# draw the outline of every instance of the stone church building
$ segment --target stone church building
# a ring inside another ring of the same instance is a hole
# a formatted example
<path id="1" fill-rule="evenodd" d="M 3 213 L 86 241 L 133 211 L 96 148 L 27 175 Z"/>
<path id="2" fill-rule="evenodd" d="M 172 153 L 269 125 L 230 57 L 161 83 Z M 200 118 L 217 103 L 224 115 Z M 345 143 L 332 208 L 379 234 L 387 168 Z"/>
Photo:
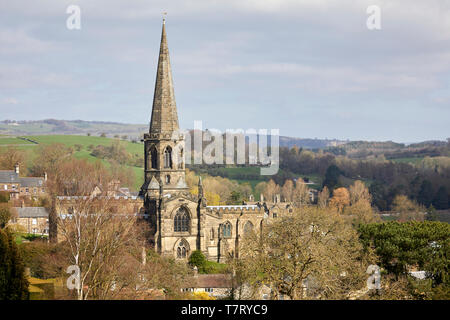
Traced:
<path id="1" fill-rule="evenodd" d="M 244 205 L 208 206 L 204 194 L 201 177 L 199 181 L 199 192 L 197 197 L 190 194 L 185 180 L 185 165 L 183 156 L 184 138 L 179 132 L 179 126 L 165 25 L 163 20 L 162 32 L 153 103 L 149 132 L 144 135 L 145 161 L 145 181 L 140 190 L 140 196 L 144 198 L 144 208 L 154 231 L 153 242 L 157 252 L 180 259 L 187 259 L 193 250 L 201 250 L 209 260 L 222 261 L 226 260 L 227 255 L 239 255 L 236 251 L 240 239 L 244 233 L 256 228 L 260 228 L 264 219 L 269 217 L 267 206 L 257 203 Z"/>
<path id="2" fill-rule="evenodd" d="M 184 135 L 180 133 L 165 26 L 163 22 L 158 64 L 149 132 L 144 134 L 145 172 L 144 182 L 138 195 L 124 194 L 117 191 L 110 195 L 106 195 L 123 214 L 143 214 L 150 224 L 152 232 L 150 241 L 158 253 L 178 259 L 187 259 L 194 250 L 201 250 L 208 260 L 223 262 L 230 256 L 238 256 L 237 248 L 240 240 L 246 232 L 262 227 L 264 220 L 274 218 L 288 210 L 290 205 L 279 201 L 279 196 L 272 202 L 257 202 L 253 201 L 243 205 L 208 206 L 200 177 L 198 184 L 198 195 L 191 194 L 185 180 L 184 143 Z M 78 197 L 67 197 L 60 196 L 58 210 L 63 217 L 74 202 L 78 201 Z"/>

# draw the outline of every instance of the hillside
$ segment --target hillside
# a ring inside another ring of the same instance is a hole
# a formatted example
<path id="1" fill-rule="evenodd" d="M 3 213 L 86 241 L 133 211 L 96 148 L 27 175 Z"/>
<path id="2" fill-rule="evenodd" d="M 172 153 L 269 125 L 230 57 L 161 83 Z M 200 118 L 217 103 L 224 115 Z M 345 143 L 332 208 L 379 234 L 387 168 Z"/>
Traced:
<path id="1" fill-rule="evenodd" d="M 0 122 L 0 134 L 16 136 L 37 135 L 85 135 L 90 134 L 94 136 L 98 136 L 103 133 L 104 133 L 108 136 L 120 135 L 121 136 L 125 135 L 133 139 L 138 139 L 142 133 L 148 130 L 148 125 L 140 124 L 128 124 L 112 122 L 89 121 L 77 120 L 65 120 L 45 119 L 47 120 L 27 121 L 16 121 L 6 120 Z"/>
<path id="2" fill-rule="evenodd" d="M 66 120 L 44 119 L 46 120 L 26 121 L 20 121 L 8 120 L 0 121 L 0 135 L 18 136 L 41 135 L 84 135 L 99 136 L 103 133 L 108 137 L 121 136 L 126 136 L 131 140 L 139 140 L 142 134 L 148 130 L 148 124 L 128 124 L 112 122 L 73 120 Z M 328 147 L 342 145 L 345 141 L 322 139 L 296 138 L 280 136 L 280 146 L 289 148 L 296 146 L 300 148 L 315 149 L 322 149 Z"/>
<path id="3" fill-rule="evenodd" d="M 14 146 L 26 152 L 26 161 L 25 166 L 29 166 L 34 159 L 36 147 L 40 145 L 46 145 L 56 143 L 61 143 L 68 147 L 72 147 L 74 151 L 74 157 L 81 159 L 83 158 L 93 162 L 100 159 L 92 155 L 92 148 L 98 146 L 111 146 L 117 139 L 103 137 L 72 135 L 34 135 L 32 136 L 12 137 L 4 136 L 0 136 L 0 147 L 7 146 Z M 134 157 L 143 157 L 143 144 L 139 142 L 134 143 L 129 141 L 120 140 L 120 144 L 123 145 L 127 152 Z M 135 183 L 132 187 L 137 191 L 143 183 L 143 168 L 131 165 L 125 165 L 133 170 L 135 177 Z M 104 159 L 99 160 L 108 167 L 110 162 Z"/>

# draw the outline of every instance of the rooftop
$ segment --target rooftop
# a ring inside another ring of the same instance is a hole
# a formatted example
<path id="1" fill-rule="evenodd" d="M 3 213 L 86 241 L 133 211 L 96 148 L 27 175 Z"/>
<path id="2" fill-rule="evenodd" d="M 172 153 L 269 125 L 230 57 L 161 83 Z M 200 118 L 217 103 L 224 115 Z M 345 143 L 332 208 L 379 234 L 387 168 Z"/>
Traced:
<path id="1" fill-rule="evenodd" d="M 14 207 L 15 210 L 17 210 L 19 219 L 20 218 L 36 218 L 41 217 L 48 218 L 49 214 L 49 213 L 46 208 L 42 207 Z"/>
<path id="2" fill-rule="evenodd" d="M 232 278 L 230 274 L 198 274 L 193 277 L 192 286 L 192 287 L 197 288 L 231 288 L 232 286 Z"/>
<path id="3" fill-rule="evenodd" d="M 17 173 L 13 170 L 0 170 L 0 183 L 17 183 L 25 187 L 42 187 L 44 183 L 45 179 L 44 177 L 19 177 L 19 174 Z"/>
<path id="4" fill-rule="evenodd" d="M 214 209 L 232 209 L 236 210 L 243 209 L 257 209 L 258 207 L 258 205 L 222 205 L 218 206 L 207 206 L 207 208 Z"/>

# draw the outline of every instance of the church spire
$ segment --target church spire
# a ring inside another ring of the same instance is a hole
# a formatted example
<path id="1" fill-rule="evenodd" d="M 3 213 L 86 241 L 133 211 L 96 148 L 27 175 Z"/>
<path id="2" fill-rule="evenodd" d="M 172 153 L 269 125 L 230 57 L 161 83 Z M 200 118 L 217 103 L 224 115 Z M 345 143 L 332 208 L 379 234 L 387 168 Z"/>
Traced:
<path id="1" fill-rule="evenodd" d="M 177 112 L 174 91 L 169 54 L 165 25 L 165 19 L 163 19 L 162 31 L 159 56 L 154 95 L 150 127 L 150 134 L 157 134 L 170 135 L 175 131 L 179 129 Z"/>

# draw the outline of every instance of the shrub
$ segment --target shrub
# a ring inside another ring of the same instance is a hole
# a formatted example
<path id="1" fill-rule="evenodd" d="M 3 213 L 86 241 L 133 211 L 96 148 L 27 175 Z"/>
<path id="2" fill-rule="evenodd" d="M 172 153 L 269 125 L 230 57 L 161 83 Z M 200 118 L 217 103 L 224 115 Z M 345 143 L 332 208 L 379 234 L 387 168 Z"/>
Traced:
<path id="1" fill-rule="evenodd" d="M 189 258 L 189 263 L 191 266 L 195 266 L 197 267 L 199 271 L 204 268 L 204 267 L 206 263 L 206 259 L 204 255 L 201 251 L 197 250 L 196 250 L 194 251 L 193 251 Z"/>

